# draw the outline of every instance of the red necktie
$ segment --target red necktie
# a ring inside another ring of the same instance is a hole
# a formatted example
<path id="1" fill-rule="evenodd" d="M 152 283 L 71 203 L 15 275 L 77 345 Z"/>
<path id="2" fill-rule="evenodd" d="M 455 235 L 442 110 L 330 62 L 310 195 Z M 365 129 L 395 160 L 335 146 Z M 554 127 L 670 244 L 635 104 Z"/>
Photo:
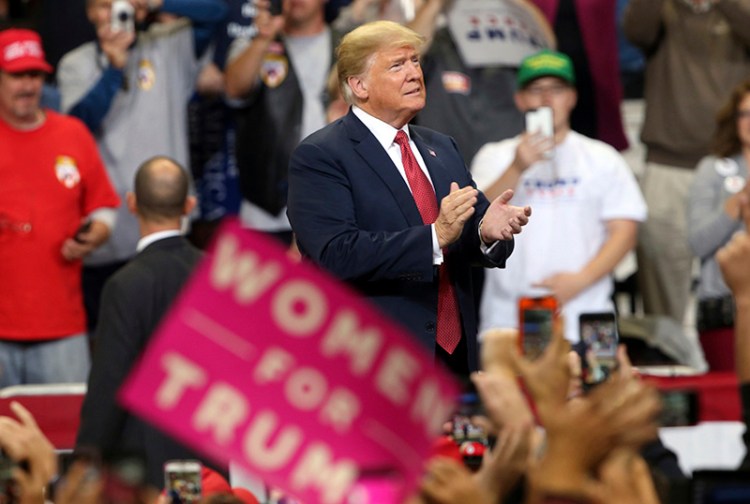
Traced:
<path id="1" fill-rule="evenodd" d="M 450 279 L 449 271 L 445 259 L 439 268 L 438 304 L 436 338 L 437 343 L 450 354 L 454 352 L 461 338 L 461 327 L 460 316 L 454 288 Z M 439 212 L 436 196 L 432 186 L 426 175 L 421 169 L 410 147 L 408 137 L 404 131 L 399 130 L 394 141 L 400 146 L 403 165 L 412 194 L 424 224 L 432 224 L 436 221 Z"/>

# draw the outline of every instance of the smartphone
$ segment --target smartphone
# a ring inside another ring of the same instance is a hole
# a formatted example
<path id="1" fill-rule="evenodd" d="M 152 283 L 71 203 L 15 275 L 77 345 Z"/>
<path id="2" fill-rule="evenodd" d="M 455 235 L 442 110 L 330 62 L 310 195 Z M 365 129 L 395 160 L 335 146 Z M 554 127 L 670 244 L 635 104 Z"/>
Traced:
<path id="1" fill-rule="evenodd" d="M 112 2 L 111 13 L 111 28 L 113 32 L 121 31 L 134 32 L 135 30 L 135 10 L 131 3 L 127 0 L 116 0 Z"/>
<path id="2" fill-rule="evenodd" d="M 165 484 L 165 491 L 171 504 L 191 504 L 196 503 L 201 500 L 201 474 L 202 464 L 196 460 L 172 460 L 166 462 L 164 466 Z"/>
<path id="3" fill-rule="evenodd" d="M 283 12 L 283 0 L 270 0 L 270 4 L 269 11 L 272 16 L 277 16 L 282 14 Z"/>
<path id="4" fill-rule="evenodd" d="M 88 219 L 80 225 L 75 234 L 73 238 L 76 242 L 80 243 L 84 243 L 82 235 L 86 233 L 90 230 L 92 223 L 91 219 Z"/>
<path id="5" fill-rule="evenodd" d="M 526 112 L 525 117 L 526 131 L 531 134 L 538 134 L 546 138 L 552 139 L 554 135 L 554 129 L 553 112 L 550 107 L 540 107 L 536 109 Z M 552 151 L 546 151 L 545 156 L 549 157 L 552 155 Z"/>
<path id="6" fill-rule="evenodd" d="M 491 443 L 484 428 L 471 421 L 474 416 L 483 415 L 481 403 L 478 394 L 474 391 L 461 394 L 457 411 L 453 414 L 451 436 L 459 448 L 464 464 L 472 471 L 478 470 L 481 465 L 485 451 Z"/>
<path id="7" fill-rule="evenodd" d="M 558 306 L 556 298 L 552 296 L 545 296 L 541 297 L 523 297 L 519 299 L 519 333 L 521 352 L 528 358 L 533 360 L 541 356 L 552 338 L 553 323 L 556 317 Z"/>
<path id="8" fill-rule="evenodd" d="M 671 427 L 690 426 L 698 423 L 698 399 L 696 391 L 692 390 L 660 390 L 662 402 L 661 425 L 664 427 Z"/>
<path id="9" fill-rule="evenodd" d="M 581 346 L 581 358 L 582 380 L 585 391 L 604 381 L 613 373 L 617 366 L 617 350 L 619 339 L 615 314 L 611 312 L 601 312 L 597 313 L 582 313 L 579 317 L 579 331 Z"/>

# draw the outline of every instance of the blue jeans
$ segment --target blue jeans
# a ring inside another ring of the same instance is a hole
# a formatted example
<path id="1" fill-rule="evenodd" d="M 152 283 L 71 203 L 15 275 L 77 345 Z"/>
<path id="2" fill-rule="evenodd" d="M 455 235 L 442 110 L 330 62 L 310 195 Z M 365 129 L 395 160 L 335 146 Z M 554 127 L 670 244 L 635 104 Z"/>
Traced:
<path id="1" fill-rule="evenodd" d="M 4 340 L 0 340 L 0 388 L 15 385 L 49 383 L 67 383 L 86 382 L 90 365 L 89 351 L 86 334 L 82 333 L 74 336 L 39 342 L 20 342 Z"/>

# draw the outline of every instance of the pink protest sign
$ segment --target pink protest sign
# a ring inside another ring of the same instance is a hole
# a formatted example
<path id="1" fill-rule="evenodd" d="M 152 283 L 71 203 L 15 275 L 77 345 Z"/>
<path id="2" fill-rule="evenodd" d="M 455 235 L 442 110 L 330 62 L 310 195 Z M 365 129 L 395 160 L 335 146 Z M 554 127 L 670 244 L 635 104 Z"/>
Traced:
<path id="1" fill-rule="evenodd" d="M 353 292 L 313 266 L 288 259 L 284 250 L 273 242 L 232 222 L 224 224 L 207 258 L 201 263 L 121 392 L 121 401 L 130 409 L 180 439 L 219 460 L 231 460 L 306 503 L 337 503 L 357 492 L 360 503 L 377 502 L 367 490 L 374 479 L 391 488 L 406 488 L 416 482 L 435 436 L 453 409 L 457 388 L 449 376 L 433 364 L 432 359 L 409 334 L 377 312 Z"/>

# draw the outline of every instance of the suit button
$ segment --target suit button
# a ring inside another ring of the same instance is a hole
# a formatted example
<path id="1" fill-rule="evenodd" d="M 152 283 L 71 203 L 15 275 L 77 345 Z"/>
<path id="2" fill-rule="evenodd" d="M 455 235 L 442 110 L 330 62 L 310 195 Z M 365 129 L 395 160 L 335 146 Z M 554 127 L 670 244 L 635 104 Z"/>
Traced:
<path id="1" fill-rule="evenodd" d="M 425 330 L 428 332 L 434 332 L 435 330 L 435 323 L 433 322 L 429 322 L 425 324 Z"/>

